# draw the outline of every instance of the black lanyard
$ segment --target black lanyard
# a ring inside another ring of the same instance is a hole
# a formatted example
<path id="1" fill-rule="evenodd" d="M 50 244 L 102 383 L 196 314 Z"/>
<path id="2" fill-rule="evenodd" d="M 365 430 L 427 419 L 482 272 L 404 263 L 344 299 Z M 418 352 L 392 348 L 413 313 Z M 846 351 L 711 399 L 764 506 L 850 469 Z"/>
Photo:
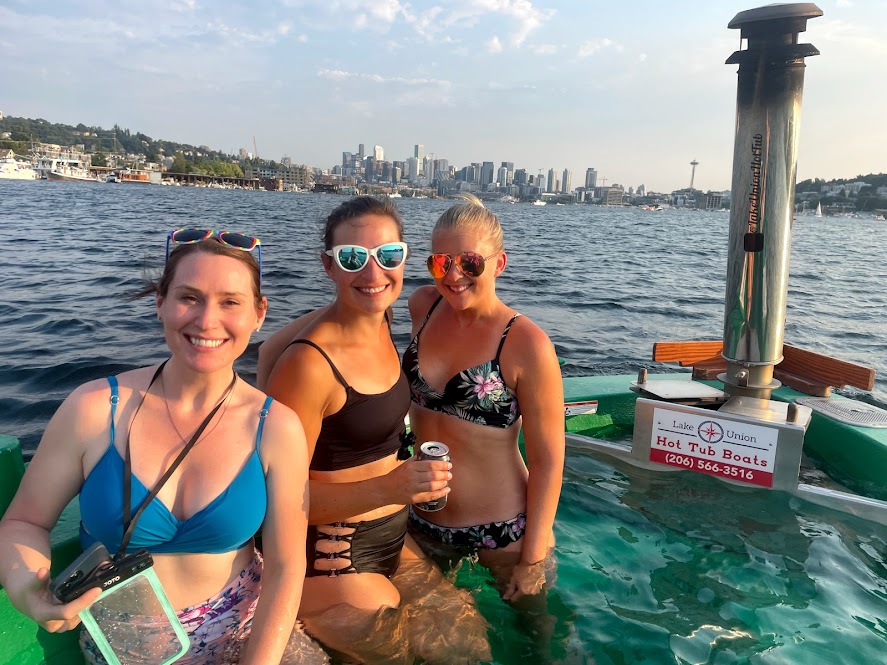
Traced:
<path id="1" fill-rule="evenodd" d="M 147 496 L 140 506 L 135 515 L 131 517 L 131 460 L 129 440 L 128 434 L 125 445 L 124 492 L 124 508 L 123 521 L 124 531 L 119 550 L 115 558 L 124 555 L 135 528 L 137 521 L 184 459 L 187 454 L 194 446 L 210 422 L 233 391 L 238 376 L 235 371 L 231 383 L 223 397 L 206 417 L 177 457 Z M 151 387 L 161 374 L 163 369 L 168 361 L 164 361 L 158 368 L 152 378 L 133 416 L 133 423 Z"/>

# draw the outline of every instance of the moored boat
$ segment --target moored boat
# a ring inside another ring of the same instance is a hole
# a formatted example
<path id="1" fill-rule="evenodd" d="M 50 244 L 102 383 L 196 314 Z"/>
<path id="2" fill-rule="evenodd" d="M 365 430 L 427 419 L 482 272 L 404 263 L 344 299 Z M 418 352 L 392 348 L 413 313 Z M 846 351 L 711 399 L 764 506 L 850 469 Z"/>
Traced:
<path id="1" fill-rule="evenodd" d="M 7 151 L 5 155 L 0 158 L 0 179 L 13 180 L 36 180 L 37 174 L 27 163 L 19 162 L 12 151 Z"/>
<path id="2" fill-rule="evenodd" d="M 34 160 L 34 169 L 37 173 L 39 178 L 43 179 L 65 181 L 100 182 L 99 178 L 90 172 L 88 162 L 80 157 L 69 154 L 62 155 L 38 155 Z"/>
<path id="3" fill-rule="evenodd" d="M 116 182 L 124 183 L 147 184 L 152 184 L 149 172 L 144 170 L 127 168 L 116 172 Z"/>

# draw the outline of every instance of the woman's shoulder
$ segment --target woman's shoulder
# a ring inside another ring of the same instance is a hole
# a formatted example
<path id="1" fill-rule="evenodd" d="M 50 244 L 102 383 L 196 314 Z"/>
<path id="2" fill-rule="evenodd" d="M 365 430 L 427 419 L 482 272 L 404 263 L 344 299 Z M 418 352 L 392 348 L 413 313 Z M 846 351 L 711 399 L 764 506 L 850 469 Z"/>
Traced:
<path id="1" fill-rule="evenodd" d="M 520 357 L 532 356 L 537 357 L 549 357 L 554 354 L 554 346 L 547 333 L 537 324 L 527 316 L 514 312 L 511 316 L 511 325 L 507 337 L 510 342 L 511 349 L 519 352 Z M 510 344 L 506 344 L 503 353 L 508 349 Z"/>
<path id="2" fill-rule="evenodd" d="M 268 404 L 266 395 L 262 392 L 263 405 L 267 403 L 267 410 L 260 413 L 263 420 L 261 439 L 260 455 L 267 471 L 267 465 L 275 461 L 286 461 L 291 464 L 294 460 L 307 466 L 306 449 L 304 430 L 300 419 L 293 409 L 277 399 L 273 399 Z"/>
<path id="3" fill-rule="evenodd" d="M 425 317 L 436 300 L 441 297 L 436 287 L 432 285 L 425 285 L 417 288 L 410 296 L 408 300 L 409 311 L 412 319 L 414 320 Z"/>
<path id="4" fill-rule="evenodd" d="M 312 327 L 313 331 L 304 331 L 298 338 L 291 341 L 281 354 L 270 375 L 266 388 L 277 397 L 282 387 L 293 387 L 294 385 L 311 386 L 318 392 L 326 392 L 325 386 L 331 387 L 336 381 L 329 368 L 333 365 L 324 346 L 324 337 L 321 330 L 322 324 L 314 323 Z"/>
<path id="5" fill-rule="evenodd" d="M 274 368 L 293 340 L 303 336 L 316 320 L 323 316 L 330 309 L 328 305 L 303 315 L 287 324 L 270 335 L 259 347 L 259 357 L 257 369 L 257 384 L 263 388 L 267 382 Z"/>
<path id="6" fill-rule="evenodd" d="M 115 382 L 118 386 L 117 391 L 118 401 L 112 399 L 115 392 L 107 378 L 100 378 L 82 384 L 73 390 L 63 401 L 54 414 L 44 433 L 44 441 L 48 438 L 59 437 L 69 442 L 75 440 L 82 442 L 104 439 L 109 427 L 109 417 L 119 400 L 119 394 L 127 389 L 119 389 L 119 379 Z"/>
<path id="7" fill-rule="evenodd" d="M 110 375 L 89 381 L 77 387 L 68 397 L 65 401 L 79 408 L 90 408 L 102 405 L 108 406 L 112 395 L 116 393 L 119 399 L 123 400 L 134 390 L 144 388 L 157 368 L 157 366 L 148 366 L 125 371 L 115 375 Z"/>

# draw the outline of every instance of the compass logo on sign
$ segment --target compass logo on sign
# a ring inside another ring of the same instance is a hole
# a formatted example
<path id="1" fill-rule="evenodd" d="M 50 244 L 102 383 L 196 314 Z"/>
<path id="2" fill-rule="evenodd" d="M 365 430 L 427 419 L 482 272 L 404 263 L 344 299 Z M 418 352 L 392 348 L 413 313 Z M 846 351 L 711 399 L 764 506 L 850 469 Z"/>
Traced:
<path id="1" fill-rule="evenodd" d="M 724 429 L 716 422 L 708 420 L 703 422 L 698 426 L 697 431 L 700 438 L 707 443 L 716 443 L 721 441 L 724 436 Z"/>

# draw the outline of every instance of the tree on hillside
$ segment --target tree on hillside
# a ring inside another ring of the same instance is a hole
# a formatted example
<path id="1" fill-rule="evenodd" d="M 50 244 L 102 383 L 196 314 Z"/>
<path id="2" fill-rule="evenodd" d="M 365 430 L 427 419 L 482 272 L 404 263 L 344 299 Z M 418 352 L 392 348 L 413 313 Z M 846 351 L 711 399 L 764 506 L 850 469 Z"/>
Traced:
<path id="1" fill-rule="evenodd" d="M 108 165 L 106 157 L 103 152 L 99 151 L 91 155 L 91 165 L 98 167 L 107 167 Z"/>
<path id="2" fill-rule="evenodd" d="M 181 152 L 177 152 L 173 160 L 172 164 L 168 170 L 174 173 L 190 173 L 194 170 L 192 164 L 186 160 L 184 156 Z"/>

